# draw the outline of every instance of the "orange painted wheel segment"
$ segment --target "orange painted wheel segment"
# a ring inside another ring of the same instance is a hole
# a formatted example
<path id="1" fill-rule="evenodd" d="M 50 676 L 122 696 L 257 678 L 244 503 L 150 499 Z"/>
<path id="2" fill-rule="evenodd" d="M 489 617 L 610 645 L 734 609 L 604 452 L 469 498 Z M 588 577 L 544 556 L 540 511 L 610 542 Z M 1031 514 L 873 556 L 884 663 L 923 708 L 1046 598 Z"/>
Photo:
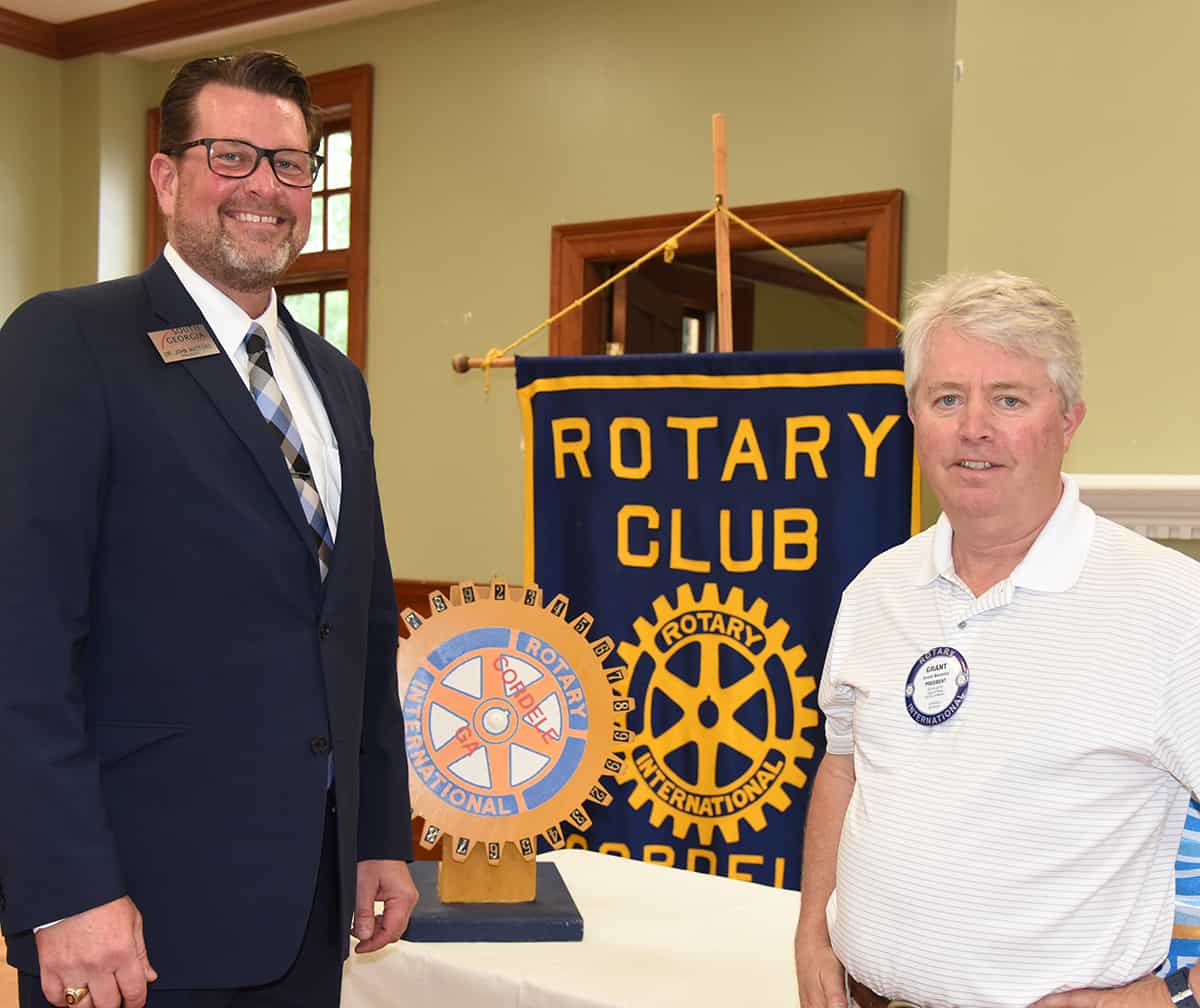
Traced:
<path id="1" fill-rule="evenodd" d="M 561 847 L 563 822 L 584 828 L 591 822 L 582 803 L 612 800 L 598 780 L 617 763 L 629 701 L 612 690 L 621 677 L 602 663 L 613 651 L 611 639 L 588 640 L 593 618 L 587 613 L 570 613 L 568 600 L 559 595 L 544 609 L 538 587 L 463 583 L 452 588 L 449 599 L 431 596 L 432 616 L 426 619 L 406 609 L 401 620 L 409 635 L 399 641 L 397 664 L 399 691 L 404 713 L 413 812 L 427 821 L 421 844 L 431 846 L 444 834 L 455 838 L 452 856 L 464 859 L 477 841 L 491 845 L 512 842 L 526 858 L 539 835 Z"/>

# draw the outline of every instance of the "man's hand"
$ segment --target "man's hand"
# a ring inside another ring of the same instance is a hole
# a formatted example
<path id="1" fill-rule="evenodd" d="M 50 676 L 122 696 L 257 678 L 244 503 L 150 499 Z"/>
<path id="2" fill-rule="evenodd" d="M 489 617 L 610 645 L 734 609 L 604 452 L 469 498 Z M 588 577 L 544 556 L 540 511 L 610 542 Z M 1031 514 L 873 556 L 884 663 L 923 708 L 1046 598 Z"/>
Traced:
<path id="1" fill-rule="evenodd" d="M 357 871 L 356 900 L 353 934 L 359 940 L 355 950 L 358 954 L 375 951 L 397 940 L 406 929 L 411 912 L 418 900 L 418 893 L 406 863 L 393 860 L 367 860 L 358 862 Z M 384 902 L 384 913 L 378 916 L 374 913 L 374 905 L 377 900 Z"/>
<path id="2" fill-rule="evenodd" d="M 798 934 L 795 946 L 795 954 L 797 978 L 801 1008 L 848 1008 L 848 1001 L 845 991 L 845 971 L 828 942 L 814 941 L 802 941 Z"/>
<path id="3" fill-rule="evenodd" d="M 37 932 L 36 938 L 43 994 L 50 1003 L 61 1008 L 66 1005 L 65 991 L 67 987 L 88 987 L 93 1008 L 120 1008 L 123 999 L 125 1008 L 142 1008 L 147 999 L 147 984 L 158 978 L 148 959 L 143 937 L 142 916 L 130 898 L 124 897 L 67 918 Z"/>
<path id="4" fill-rule="evenodd" d="M 1080 989 L 1049 995 L 1037 1001 L 1031 1008 L 1170 1008 L 1172 1003 L 1165 981 L 1155 976 L 1147 976 L 1124 986 L 1107 989 Z"/>

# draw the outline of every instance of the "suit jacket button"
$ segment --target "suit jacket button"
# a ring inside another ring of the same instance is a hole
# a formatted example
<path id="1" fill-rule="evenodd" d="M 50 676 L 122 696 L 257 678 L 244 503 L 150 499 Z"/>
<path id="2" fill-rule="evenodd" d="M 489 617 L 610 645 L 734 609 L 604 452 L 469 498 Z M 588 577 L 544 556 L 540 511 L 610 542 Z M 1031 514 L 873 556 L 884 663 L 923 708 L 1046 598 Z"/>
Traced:
<path id="1" fill-rule="evenodd" d="M 328 752 L 330 747 L 327 738 L 321 736 L 313 738 L 310 743 L 310 749 L 315 754 L 323 754 Z"/>
<path id="2" fill-rule="evenodd" d="M 329 636 L 332 628 L 328 623 L 322 623 L 319 628 L 319 637 L 323 640 Z"/>

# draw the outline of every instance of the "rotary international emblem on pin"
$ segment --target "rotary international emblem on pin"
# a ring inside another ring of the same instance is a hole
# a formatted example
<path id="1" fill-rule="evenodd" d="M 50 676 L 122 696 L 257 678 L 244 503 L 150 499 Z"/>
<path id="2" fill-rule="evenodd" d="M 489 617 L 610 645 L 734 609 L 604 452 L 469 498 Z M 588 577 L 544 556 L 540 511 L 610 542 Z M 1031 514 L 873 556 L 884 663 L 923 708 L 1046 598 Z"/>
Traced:
<path id="1" fill-rule="evenodd" d="M 956 714 L 963 702 L 969 686 L 969 673 L 966 661 L 960 652 L 950 646 L 939 646 L 928 651 L 917 659 L 907 678 L 904 698 L 907 711 L 914 721 L 923 726 L 935 726 L 944 723 Z"/>

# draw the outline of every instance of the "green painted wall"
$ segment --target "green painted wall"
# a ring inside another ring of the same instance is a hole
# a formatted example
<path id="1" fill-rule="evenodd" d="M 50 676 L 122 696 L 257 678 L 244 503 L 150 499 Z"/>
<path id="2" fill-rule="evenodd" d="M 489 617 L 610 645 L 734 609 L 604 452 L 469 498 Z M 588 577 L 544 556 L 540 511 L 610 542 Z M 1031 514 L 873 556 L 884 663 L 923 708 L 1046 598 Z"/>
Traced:
<path id="1" fill-rule="evenodd" d="M 753 344 L 755 350 L 831 349 L 861 346 L 866 310 L 843 298 L 822 297 L 811 293 L 761 282 L 755 284 Z"/>
<path id="2" fill-rule="evenodd" d="M 486 397 L 480 375 L 453 376 L 449 356 L 507 343 L 546 315 L 550 227 L 556 223 L 705 208 L 710 190 L 709 116 L 717 110 L 728 115 L 731 192 L 739 204 L 896 187 L 906 191 L 904 285 L 908 290 L 947 268 L 1006 268 L 1043 277 L 1075 307 L 1086 332 L 1089 415 L 1067 464 L 1080 472 L 1198 472 L 1200 455 L 1192 430 L 1199 418 L 1187 304 L 1192 166 L 1200 160 L 1200 130 L 1191 128 L 1190 56 L 1200 35 L 1200 10 L 1188 0 L 1155 0 L 1136 15 L 1083 3 L 851 0 L 845 3 L 748 0 L 734 9 L 669 0 L 592 5 L 546 0 L 444 0 L 439 4 L 303 35 L 262 41 L 291 53 L 309 73 L 367 61 L 376 70 L 368 367 L 389 536 L 398 577 L 521 577 L 521 435 L 510 373 L 497 373 Z M 144 117 L 179 60 L 149 65 L 106 55 L 63 64 L 0 47 L 0 84 L 23 101 L 6 103 L 0 117 L 6 136 L 38 138 L 37 157 L 11 142 L 0 154 L 0 193 L 12 265 L 0 274 L 0 313 L 38 290 L 136 269 L 141 257 Z M 764 294 L 759 304 L 764 325 L 781 307 Z M 965 78 L 955 85 L 950 72 L 954 57 L 964 60 Z"/>
<path id="3" fill-rule="evenodd" d="M 1200 560 L 1200 540 L 1193 539 L 1191 540 L 1163 540 L 1164 544 L 1176 549 L 1197 560 Z"/>
<path id="4" fill-rule="evenodd" d="M 0 151 L 0 217 L 10 255 L 0 276 L 0 319 L 22 301 L 40 291 L 124 275 L 141 268 L 145 181 L 145 112 L 157 74 L 154 67 L 127 57 L 100 55 L 59 62 L 0 45 L 0 88 L 11 98 L 0 106 L 0 130 L 6 139 Z"/>
<path id="5" fill-rule="evenodd" d="M 63 169 L 61 184 L 63 219 L 59 278 L 55 286 L 73 286 L 96 282 L 98 264 L 101 149 L 98 142 L 98 130 L 103 98 L 100 76 L 100 55 L 60 62 L 63 92 L 62 121 L 59 155 Z"/>
<path id="6" fill-rule="evenodd" d="M 1192 473 L 1200 471 L 1197 323 L 1189 301 L 1198 268 L 1194 226 L 1196 165 L 1200 162 L 1200 132 L 1196 120 L 1195 51 L 1200 38 L 1200 6 L 1192 0 L 1156 0 L 1136 7 L 1071 0 L 958 1 L 956 48 L 966 73 L 954 90 L 950 203 L 949 264 L 952 269 L 1005 268 L 1042 278 L 1076 310 L 1084 332 L 1088 415 L 1067 461 L 1074 471 Z"/>
<path id="7" fill-rule="evenodd" d="M 0 231 L 4 236 L 5 249 L 4 264 L 0 272 L 0 318 L 5 317 L 21 302 L 40 291 L 59 286 L 60 223 L 62 210 L 60 155 L 60 63 L 5 46 L 0 46 L 0 93 L 7 97 L 0 105 L 0 135 L 5 138 L 0 147 Z"/>
<path id="8" fill-rule="evenodd" d="M 143 62 L 124 57 L 100 56 L 98 76 L 102 100 L 96 125 L 99 185 L 96 279 L 102 280 L 122 276 L 141 269 L 144 258 L 144 223 L 148 170 L 145 151 L 147 108 L 158 103 L 160 95 L 151 90 L 151 97 L 147 98 L 147 90 L 157 85 L 156 69 Z"/>
<path id="9" fill-rule="evenodd" d="M 497 373 L 487 396 L 480 375 L 454 376 L 450 356 L 504 345 L 543 319 L 547 310 L 550 228 L 556 223 L 703 209 L 711 203 L 710 116 L 723 111 L 728 121 L 730 188 L 735 203 L 756 203 L 896 187 L 906 190 L 905 266 L 909 276 L 922 279 L 941 273 L 946 253 L 953 6 L 951 0 L 852 0 L 844 3 L 753 0 L 731 7 L 672 0 L 616 0 L 602 5 L 544 0 L 448 2 L 268 43 L 290 53 L 308 73 L 368 62 L 376 72 L 368 367 L 388 535 L 397 577 L 520 577 L 523 509 L 519 418 L 510 373 Z M 159 88 L 177 61 L 159 66 Z M 544 353 L 547 343 L 540 337 L 526 351 Z"/>

